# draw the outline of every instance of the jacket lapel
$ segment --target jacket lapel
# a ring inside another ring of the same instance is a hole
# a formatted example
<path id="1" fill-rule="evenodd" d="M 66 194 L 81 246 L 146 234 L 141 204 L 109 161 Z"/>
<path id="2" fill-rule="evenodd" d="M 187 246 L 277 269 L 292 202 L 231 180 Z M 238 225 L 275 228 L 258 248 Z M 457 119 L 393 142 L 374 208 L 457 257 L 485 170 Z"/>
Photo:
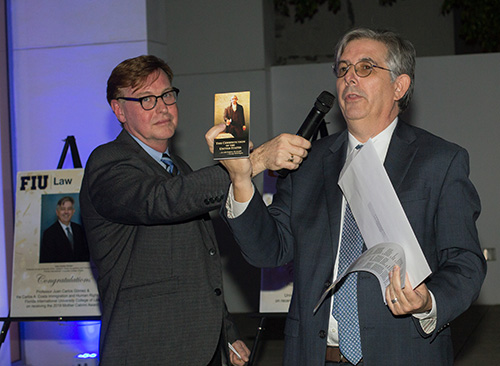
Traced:
<path id="1" fill-rule="evenodd" d="M 392 137 L 384 164 L 386 170 L 395 190 L 397 191 L 408 171 L 410 167 L 418 148 L 413 142 L 417 139 L 412 128 L 400 120 L 397 126 Z"/>
<path id="2" fill-rule="evenodd" d="M 335 243 L 335 247 L 333 250 L 335 258 L 336 251 L 335 249 L 337 246 L 340 233 L 340 227 L 342 203 L 342 192 L 338 184 L 339 176 L 345 162 L 347 147 L 347 131 L 345 130 L 337 138 L 329 149 L 329 154 L 326 154 L 323 161 L 324 182 L 328 185 L 325 190 L 328 212 L 329 216 L 328 218 L 330 227 L 331 239 L 331 243 Z"/>

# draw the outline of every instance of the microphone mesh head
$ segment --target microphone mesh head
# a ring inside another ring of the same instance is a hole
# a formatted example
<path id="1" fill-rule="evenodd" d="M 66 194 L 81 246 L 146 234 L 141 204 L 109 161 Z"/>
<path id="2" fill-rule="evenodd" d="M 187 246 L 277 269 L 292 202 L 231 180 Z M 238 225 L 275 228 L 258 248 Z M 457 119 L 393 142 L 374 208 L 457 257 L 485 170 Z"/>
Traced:
<path id="1" fill-rule="evenodd" d="M 332 94 L 327 91 L 323 91 L 318 97 L 315 103 L 315 107 L 323 113 L 327 114 L 332 107 L 335 99 L 335 98 Z"/>

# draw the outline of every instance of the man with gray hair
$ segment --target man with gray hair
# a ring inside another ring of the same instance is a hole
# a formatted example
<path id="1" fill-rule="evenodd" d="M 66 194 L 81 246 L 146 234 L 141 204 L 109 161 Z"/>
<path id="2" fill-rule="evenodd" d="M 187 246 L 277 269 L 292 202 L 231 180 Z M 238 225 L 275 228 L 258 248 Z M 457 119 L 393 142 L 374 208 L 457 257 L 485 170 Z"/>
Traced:
<path id="1" fill-rule="evenodd" d="M 410 101 L 414 85 L 415 51 L 413 45 L 393 32 L 356 29 L 347 33 L 339 42 L 333 67 L 339 104 L 348 129 L 316 141 L 310 148 L 302 137 L 283 134 L 258 148 L 253 158 L 222 161 L 229 171 L 232 183 L 223 213 L 247 260 L 257 267 L 276 267 L 294 260 L 294 288 L 286 324 L 284 365 L 453 365 L 453 354 L 449 323 L 466 310 L 477 297 L 486 273 L 486 264 L 479 245 L 476 223 L 480 210 L 479 196 L 469 178 L 469 160 L 466 150 L 419 128 L 404 123 L 400 117 Z M 347 155 L 371 139 L 377 156 L 383 164 L 433 274 L 414 288 L 406 276 L 406 287 L 401 288 L 400 268 L 396 266 L 390 274 L 390 282 L 385 292 L 385 306 L 377 278 L 366 271 L 350 275 L 335 288 L 329 302 L 325 301 L 314 315 L 313 309 L 324 291 L 366 247 L 346 199 L 337 183 Z M 251 180 L 252 176 L 266 168 L 297 169 L 300 163 L 300 168 L 279 180 L 272 205 L 267 208 Z M 221 128 L 216 126 L 206 136 L 208 145 Z M 359 251 L 349 258 L 350 250 Z"/>

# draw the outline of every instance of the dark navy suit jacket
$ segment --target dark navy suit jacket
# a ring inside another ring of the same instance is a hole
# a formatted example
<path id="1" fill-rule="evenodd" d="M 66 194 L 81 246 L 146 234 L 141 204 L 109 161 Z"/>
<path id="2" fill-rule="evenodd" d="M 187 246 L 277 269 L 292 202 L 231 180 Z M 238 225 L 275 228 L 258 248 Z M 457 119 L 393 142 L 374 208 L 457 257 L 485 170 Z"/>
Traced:
<path id="1" fill-rule="evenodd" d="M 367 272 L 360 272 L 358 279 L 358 304 L 364 366 L 395 365 L 453 365 L 453 355 L 449 323 L 468 308 L 478 295 L 486 272 L 486 264 L 480 248 L 475 222 L 480 212 L 480 202 L 476 191 L 468 177 L 469 171 L 468 154 L 464 149 L 418 128 L 399 122 L 392 137 L 384 165 L 433 273 L 425 282 L 434 295 L 437 303 L 437 328 L 429 335 L 423 332 L 417 319 L 411 316 L 394 317 L 384 302 L 377 279 Z M 266 208 L 259 194 L 255 195 L 246 211 L 236 219 L 227 220 L 247 260 L 257 267 L 275 267 L 294 260 L 294 289 L 285 329 L 284 366 L 324 365 L 330 307 L 328 298 L 314 315 L 313 310 L 323 291 L 331 284 L 338 245 L 342 203 L 342 193 L 337 183 L 345 161 L 348 142 L 347 130 L 315 141 L 309 155 L 298 170 L 279 180 L 276 194 L 270 207 Z"/>

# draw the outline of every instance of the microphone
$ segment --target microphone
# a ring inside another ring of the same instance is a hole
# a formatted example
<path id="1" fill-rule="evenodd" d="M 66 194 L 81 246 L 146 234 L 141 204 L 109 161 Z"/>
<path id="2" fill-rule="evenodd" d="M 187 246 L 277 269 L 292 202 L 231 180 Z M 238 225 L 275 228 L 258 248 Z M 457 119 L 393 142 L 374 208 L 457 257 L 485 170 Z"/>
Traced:
<path id="1" fill-rule="evenodd" d="M 332 94 L 327 91 L 323 91 L 318 97 L 313 107 L 306 118 L 296 134 L 297 135 L 309 140 L 316 132 L 325 115 L 329 112 L 333 105 L 335 98 Z"/>
<path id="2" fill-rule="evenodd" d="M 308 140 L 316 133 L 325 115 L 329 112 L 333 105 L 335 98 L 332 94 L 327 91 L 323 91 L 317 98 L 313 107 L 309 113 L 296 134 Z M 282 177 L 286 177 L 289 172 L 289 169 L 281 169 L 275 173 L 277 173 Z"/>

